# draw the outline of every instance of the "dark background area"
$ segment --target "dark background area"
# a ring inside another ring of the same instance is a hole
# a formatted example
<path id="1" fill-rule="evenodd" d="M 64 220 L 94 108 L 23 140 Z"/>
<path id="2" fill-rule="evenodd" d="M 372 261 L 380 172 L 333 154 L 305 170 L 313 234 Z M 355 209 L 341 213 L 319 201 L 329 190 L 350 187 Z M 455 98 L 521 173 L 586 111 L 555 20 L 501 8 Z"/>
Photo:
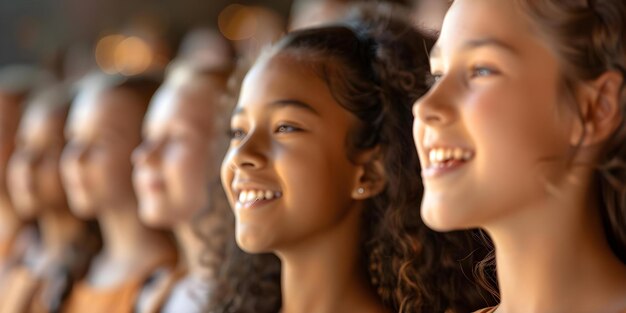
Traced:
<path id="1" fill-rule="evenodd" d="M 263 0 L 251 1 L 209 0 L 0 0 L 0 66 L 12 63 L 38 63 L 73 44 L 79 43 L 88 47 L 103 35 L 117 31 L 129 23 L 137 21 L 156 24 L 163 28 L 163 32 L 175 42 L 190 27 L 201 25 L 216 27 L 218 16 L 222 9 L 233 3 L 249 5 L 261 5 L 272 9 L 287 18 L 292 0 Z"/>

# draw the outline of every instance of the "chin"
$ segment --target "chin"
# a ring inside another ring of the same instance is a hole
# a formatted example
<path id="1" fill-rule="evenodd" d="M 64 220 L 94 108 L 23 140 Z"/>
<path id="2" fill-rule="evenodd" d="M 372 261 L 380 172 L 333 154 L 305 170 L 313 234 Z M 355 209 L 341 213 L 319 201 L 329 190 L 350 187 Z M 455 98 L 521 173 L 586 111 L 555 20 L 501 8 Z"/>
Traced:
<path id="1" fill-rule="evenodd" d="M 247 253 L 252 254 L 256 254 L 269 253 L 274 252 L 270 244 L 264 240 L 263 241 L 263 236 L 259 236 L 258 234 L 244 230 L 240 230 L 241 226 L 237 225 L 236 238 L 236 242 L 240 249 Z"/>
<path id="2" fill-rule="evenodd" d="M 420 210 L 422 219 L 427 227 L 435 231 L 440 232 L 446 232 L 464 229 L 466 229 L 466 219 L 457 214 L 459 212 L 451 212 L 451 209 L 446 207 L 429 205 L 423 203 Z"/>
<path id="3" fill-rule="evenodd" d="M 173 226 L 174 219 L 166 215 L 168 214 L 163 214 L 162 210 L 158 208 L 141 208 L 140 206 L 139 212 L 139 216 L 141 221 L 147 226 L 152 228 L 167 229 L 171 229 Z"/>
<path id="4" fill-rule="evenodd" d="M 71 213 L 75 215 L 77 217 L 84 220 L 89 220 L 93 219 L 97 217 L 97 215 L 95 207 L 89 205 L 83 204 L 71 204 L 70 207 Z"/>

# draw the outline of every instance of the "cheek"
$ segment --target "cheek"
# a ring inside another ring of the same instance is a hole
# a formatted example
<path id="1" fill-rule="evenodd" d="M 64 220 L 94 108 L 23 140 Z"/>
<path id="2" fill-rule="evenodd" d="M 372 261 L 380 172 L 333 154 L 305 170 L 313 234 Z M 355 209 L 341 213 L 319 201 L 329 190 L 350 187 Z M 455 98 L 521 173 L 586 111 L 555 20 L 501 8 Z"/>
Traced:
<path id="1" fill-rule="evenodd" d="M 226 154 L 221 164 L 220 170 L 220 174 L 221 184 L 225 192 L 231 207 L 234 207 L 234 200 L 232 197 L 232 192 L 231 187 L 234 177 L 234 173 L 231 167 L 233 158 L 234 150 L 229 149 Z"/>
<path id="2" fill-rule="evenodd" d="M 417 116 L 416 118 L 415 116 L 413 123 L 413 127 L 412 129 L 414 144 L 415 151 L 420 157 L 421 160 L 424 156 L 419 155 L 419 152 L 420 142 L 423 140 L 424 136 L 424 129 L 423 125 Z"/>
<path id="3" fill-rule="evenodd" d="M 298 149 L 299 153 L 295 151 L 285 151 L 286 156 L 276 158 L 277 170 L 283 179 L 289 219 L 295 222 L 292 227 L 312 228 L 319 227 L 336 221 L 342 216 L 350 205 L 351 199 L 351 191 L 354 169 L 342 152 L 335 152 L 335 150 L 322 147 L 317 149 L 312 146 L 308 149 Z M 298 225 L 298 221 L 303 224 Z"/>

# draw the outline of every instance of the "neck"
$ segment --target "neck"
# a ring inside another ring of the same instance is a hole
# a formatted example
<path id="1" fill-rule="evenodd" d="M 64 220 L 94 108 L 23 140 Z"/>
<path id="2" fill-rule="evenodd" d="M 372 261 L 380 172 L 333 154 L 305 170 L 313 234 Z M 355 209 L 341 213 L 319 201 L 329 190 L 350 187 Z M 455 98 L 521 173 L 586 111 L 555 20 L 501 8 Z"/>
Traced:
<path id="1" fill-rule="evenodd" d="M 382 305 L 369 283 L 363 267 L 360 263 L 362 259 L 360 234 L 358 230 L 361 229 L 360 216 L 360 210 L 354 208 L 340 224 L 329 230 L 293 247 L 276 251 L 282 262 L 282 286 L 283 300 L 282 313 L 306 312 L 315 313 L 354 312 L 383 312 Z"/>
<path id="2" fill-rule="evenodd" d="M 57 209 L 49 208 L 45 208 L 39 219 L 39 225 L 43 242 L 44 253 L 49 256 L 62 257 L 66 251 L 65 249 L 79 236 L 82 231 L 84 226 L 82 222 L 69 213 L 69 208 L 61 208 Z"/>
<path id="3" fill-rule="evenodd" d="M 129 201 L 128 203 L 114 207 L 103 208 L 98 217 L 103 239 L 103 251 L 105 256 L 115 261 L 124 261 L 135 263 L 141 260 L 147 259 L 146 255 L 150 256 L 164 252 L 171 252 L 173 248 L 165 235 L 144 226 L 139 219 L 137 206 L 135 202 Z"/>
<path id="4" fill-rule="evenodd" d="M 587 205 L 591 201 L 575 196 L 586 194 L 581 190 L 577 193 L 568 193 L 569 197 L 554 199 L 544 199 L 541 204 L 519 210 L 520 214 L 509 217 L 504 221 L 498 221 L 496 225 L 485 227 L 493 239 L 496 249 L 497 270 L 502 300 L 497 312 L 515 313 L 552 312 L 617 312 L 624 309 L 625 303 L 615 305 L 615 299 L 623 299 L 623 295 L 626 290 L 626 268 L 612 252 L 605 238 L 602 224 L 597 208 Z M 615 307 L 606 307 L 612 300 Z M 594 286 L 592 291 L 588 286 Z"/>

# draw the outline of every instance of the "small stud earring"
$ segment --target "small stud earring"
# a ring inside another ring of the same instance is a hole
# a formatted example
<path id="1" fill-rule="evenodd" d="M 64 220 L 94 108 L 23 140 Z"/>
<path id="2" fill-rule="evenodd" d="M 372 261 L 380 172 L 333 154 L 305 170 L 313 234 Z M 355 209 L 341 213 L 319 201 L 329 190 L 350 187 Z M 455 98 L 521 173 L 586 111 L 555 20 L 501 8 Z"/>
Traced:
<path id="1" fill-rule="evenodd" d="M 359 187 L 357 190 L 358 195 L 359 194 L 363 194 L 365 191 L 363 187 Z"/>

